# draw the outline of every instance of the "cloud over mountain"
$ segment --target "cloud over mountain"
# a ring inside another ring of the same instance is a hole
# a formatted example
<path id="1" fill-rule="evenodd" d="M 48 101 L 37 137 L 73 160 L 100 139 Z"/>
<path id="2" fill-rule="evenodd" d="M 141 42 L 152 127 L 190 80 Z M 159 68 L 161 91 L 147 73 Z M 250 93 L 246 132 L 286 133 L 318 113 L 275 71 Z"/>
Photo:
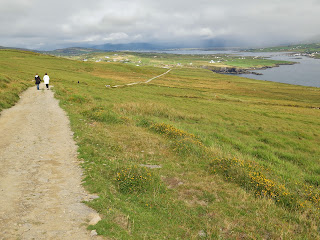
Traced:
<path id="1" fill-rule="evenodd" d="M 0 45 L 44 49 L 51 49 L 59 47 L 78 45 L 96 45 L 106 43 L 129 43 L 133 42 L 166 43 L 178 43 L 190 45 L 201 45 L 202 42 L 216 39 L 225 40 L 226 45 L 268 45 L 305 40 L 319 34 L 318 24 L 320 20 L 320 2 L 316 0 L 265 0 L 261 1 L 249 0 L 218 0 L 201 0 L 197 1 L 185 0 L 162 1 L 150 0 L 120 0 L 116 1 L 104 0 L 96 0 L 92 1 L 82 0 L 75 1 L 67 0 L 1 0 L 0 5 Z"/>

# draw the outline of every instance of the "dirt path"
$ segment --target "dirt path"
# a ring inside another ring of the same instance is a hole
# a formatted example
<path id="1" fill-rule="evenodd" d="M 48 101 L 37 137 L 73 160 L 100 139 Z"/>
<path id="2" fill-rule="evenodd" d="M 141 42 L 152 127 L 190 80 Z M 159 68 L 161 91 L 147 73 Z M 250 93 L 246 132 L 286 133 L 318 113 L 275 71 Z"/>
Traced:
<path id="1" fill-rule="evenodd" d="M 0 239 L 78 239 L 92 239 L 89 231 L 85 228 L 91 219 L 97 217 L 97 213 L 80 202 L 90 198 L 81 186 L 81 171 L 76 157 L 77 149 L 69 125 L 69 120 L 54 98 L 51 90 L 37 90 L 34 86 L 23 93 L 20 100 L 16 106 L 2 112 L 0 118 Z"/>
<path id="2" fill-rule="evenodd" d="M 169 73 L 172 69 L 169 69 L 168 71 L 155 77 L 151 78 L 146 81 L 142 82 L 136 82 L 122 85 L 118 85 L 112 86 L 106 85 L 106 87 L 110 87 L 115 88 L 119 87 L 130 86 L 139 84 L 148 83 L 155 79 L 165 75 Z"/>

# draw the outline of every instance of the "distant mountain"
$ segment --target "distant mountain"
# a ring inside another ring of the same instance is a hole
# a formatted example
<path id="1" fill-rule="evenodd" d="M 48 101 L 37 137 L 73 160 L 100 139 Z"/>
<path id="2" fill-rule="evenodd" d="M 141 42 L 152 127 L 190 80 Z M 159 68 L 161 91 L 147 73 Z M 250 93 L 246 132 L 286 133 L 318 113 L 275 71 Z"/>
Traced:
<path id="1" fill-rule="evenodd" d="M 76 56 L 90 53 L 95 52 L 103 52 L 103 50 L 95 49 L 91 48 L 77 47 L 70 47 L 68 48 L 58 49 L 51 51 L 39 51 L 44 54 L 48 54 L 58 56 Z"/>
<path id="2" fill-rule="evenodd" d="M 36 51 L 24 48 L 9 47 L 0 46 L 0 49 L 12 49 L 24 51 L 31 51 L 36 52 Z"/>
<path id="3" fill-rule="evenodd" d="M 316 43 L 320 43 L 320 34 L 314 36 L 313 37 L 306 40 L 305 41 L 306 44 Z"/>
<path id="4" fill-rule="evenodd" d="M 260 52 L 294 52 L 304 54 L 308 56 L 316 58 L 320 58 L 320 43 L 312 43 L 310 44 L 304 44 L 286 45 L 278 46 L 262 48 L 256 48 L 248 49 L 245 51 Z"/>
<path id="5" fill-rule="evenodd" d="M 106 44 L 93 46 L 92 48 L 97 49 L 109 51 L 123 51 L 128 50 L 132 51 L 137 50 L 159 50 L 164 49 L 167 47 L 163 45 L 152 44 L 148 43 L 137 43 L 119 44 L 112 44 L 108 43 Z"/>
<path id="6" fill-rule="evenodd" d="M 107 43 L 105 44 L 92 46 L 91 48 L 109 51 L 123 51 L 127 50 L 131 51 L 142 50 L 162 50 L 169 49 L 192 48 L 211 48 L 232 47 L 244 44 L 239 41 L 231 38 L 228 40 L 220 38 L 213 38 L 215 39 L 210 39 L 198 41 L 191 40 L 187 39 L 182 41 L 173 42 L 151 43 L 135 43 L 119 44 L 115 44 Z"/>

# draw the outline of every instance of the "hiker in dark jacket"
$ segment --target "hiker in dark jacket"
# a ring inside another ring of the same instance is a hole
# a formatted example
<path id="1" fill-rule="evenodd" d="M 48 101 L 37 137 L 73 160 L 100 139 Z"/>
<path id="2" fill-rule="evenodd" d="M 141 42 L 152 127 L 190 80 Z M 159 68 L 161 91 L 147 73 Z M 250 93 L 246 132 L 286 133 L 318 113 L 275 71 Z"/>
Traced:
<path id="1" fill-rule="evenodd" d="M 37 73 L 35 76 L 35 83 L 37 86 L 37 90 L 39 90 L 39 85 L 41 81 L 41 79 Z"/>

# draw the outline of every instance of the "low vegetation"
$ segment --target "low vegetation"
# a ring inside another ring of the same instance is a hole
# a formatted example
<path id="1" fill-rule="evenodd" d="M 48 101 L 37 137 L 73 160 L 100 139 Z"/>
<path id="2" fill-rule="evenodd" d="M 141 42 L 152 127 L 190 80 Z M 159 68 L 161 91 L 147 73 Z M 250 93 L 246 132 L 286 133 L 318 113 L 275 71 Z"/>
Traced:
<path id="1" fill-rule="evenodd" d="M 68 48 L 58 49 L 51 51 L 40 51 L 40 53 L 45 54 L 57 56 L 67 57 L 74 56 L 80 56 L 86 54 L 94 53 L 99 52 L 105 52 L 102 50 L 94 49 L 90 48 L 72 47 Z"/>
<path id="2" fill-rule="evenodd" d="M 15 65 L 12 65 L 12 61 L 15 57 L 11 61 L 6 57 L 10 56 L 10 57 L 16 53 L 20 59 L 25 58 L 24 54 L 28 54 L 28 56 L 36 56 L 37 54 L 30 53 L 26 53 L 14 50 L 6 51 L 8 50 L 1 50 L 0 65 L 0 111 L 4 109 L 8 108 L 15 104 L 18 100 L 21 92 L 34 84 L 35 83 L 31 81 L 34 79 L 34 75 L 27 76 L 29 75 L 24 74 L 24 70 L 17 69 Z"/>
<path id="3" fill-rule="evenodd" d="M 316 58 L 320 58 L 320 43 L 313 43 L 311 44 L 302 44 L 294 45 L 280 46 L 264 48 L 255 49 L 251 49 L 250 51 L 259 52 L 293 52 L 298 53 L 305 54 L 308 56 L 310 56 Z"/>
<path id="4" fill-rule="evenodd" d="M 50 75 L 56 96 L 69 116 L 85 174 L 84 185 L 88 191 L 98 194 L 99 198 L 86 203 L 99 212 L 103 219 L 89 229 L 96 229 L 97 233 L 116 239 L 319 239 L 319 226 L 320 142 L 320 89 L 247 79 L 235 76 L 217 74 L 205 69 L 182 66 L 173 68 L 171 72 L 149 83 L 117 88 L 107 88 L 106 85 L 117 85 L 146 80 L 164 73 L 167 69 L 146 65 L 125 64 L 116 62 L 85 62 L 10 50 L 0 50 L 1 76 L 17 76 L 18 92 L 33 84 L 30 80 L 36 72 L 42 73 L 46 72 Z M 12 87 L 1 87 L 1 97 L 10 94 Z"/>
<path id="5" fill-rule="evenodd" d="M 142 52 L 144 53 L 134 52 L 95 52 L 89 53 L 85 54 L 79 54 L 75 57 L 73 54 L 65 56 L 66 58 L 83 61 L 90 61 L 102 63 L 116 62 L 128 65 L 141 66 L 149 66 L 165 68 L 177 67 L 180 68 L 205 68 L 207 69 L 226 68 L 253 69 L 271 67 L 283 64 L 293 64 L 292 62 L 286 61 L 281 61 L 266 59 L 261 57 L 247 56 L 240 56 L 229 54 L 207 54 L 203 55 L 199 54 L 188 54 L 150 53 Z M 56 52 L 51 52 L 51 54 L 56 55 Z"/>

